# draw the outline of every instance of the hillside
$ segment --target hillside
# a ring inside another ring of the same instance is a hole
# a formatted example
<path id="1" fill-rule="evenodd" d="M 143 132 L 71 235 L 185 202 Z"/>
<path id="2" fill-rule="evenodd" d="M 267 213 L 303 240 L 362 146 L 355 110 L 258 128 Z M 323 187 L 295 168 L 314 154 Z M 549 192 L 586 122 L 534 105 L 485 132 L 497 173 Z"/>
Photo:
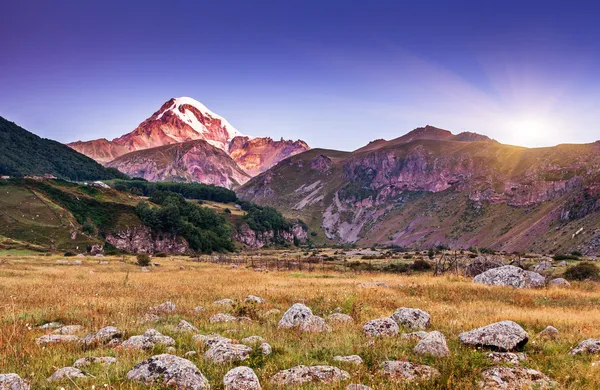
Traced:
<path id="1" fill-rule="evenodd" d="M 562 145 L 550 148 L 529 149 L 501 144 L 473 133 L 454 135 L 449 132 L 426 126 L 392 141 L 376 141 L 354 152 L 346 153 L 315 149 L 290 158 L 251 180 L 238 191 L 240 197 L 261 204 L 273 205 L 289 216 L 299 217 L 308 223 L 317 242 L 368 245 L 389 245 L 424 248 L 443 246 L 459 249 L 475 246 L 511 251 L 559 252 L 577 250 L 592 254 L 600 253 L 600 144 Z"/>
<path id="2" fill-rule="evenodd" d="M 110 179 L 124 177 L 124 175 L 113 169 L 107 169 L 93 160 L 56 141 L 41 138 L 0 116 L 0 175 L 17 176 L 50 174 L 60 178 L 79 181 L 88 180 Z"/>

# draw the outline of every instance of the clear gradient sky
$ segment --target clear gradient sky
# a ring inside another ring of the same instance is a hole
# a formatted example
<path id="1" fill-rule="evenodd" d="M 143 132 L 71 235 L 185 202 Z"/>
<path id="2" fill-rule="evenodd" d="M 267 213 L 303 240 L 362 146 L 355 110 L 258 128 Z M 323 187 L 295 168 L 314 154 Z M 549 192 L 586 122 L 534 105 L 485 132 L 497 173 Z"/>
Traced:
<path id="1" fill-rule="evenodd" d="M 116 137 L 132 130 L 171 97 L 193 96 L 248 135 L 304 139 L 313 147 L 353 150 L 376 138 L 395 138 L 418 126 L 429 124 L 455 131 L 477 131 L 505 143 L 538 146 L 600 140 L 600 6 L 597 2 L 539 1 L 314 1 L 310 0 L 262 1 L 136 1 L 18 1 L 4 1 L 0 7 L 0 115 L 42 136 L 63 142 Z"/>

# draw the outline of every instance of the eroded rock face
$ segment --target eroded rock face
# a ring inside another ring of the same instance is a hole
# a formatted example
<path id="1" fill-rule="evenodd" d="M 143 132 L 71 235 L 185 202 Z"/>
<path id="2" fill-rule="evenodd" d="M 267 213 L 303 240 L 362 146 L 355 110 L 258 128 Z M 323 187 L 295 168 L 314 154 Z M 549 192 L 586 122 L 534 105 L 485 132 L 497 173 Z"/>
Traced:
<path id="1" fill-rule="evenodd" d="M 415 353 L 423 355 L 429 355 L 437 357 L 445 357 L 451 355 L 447 345 L 446 340 L 442 333 L 437 331 L 433 331 L 428 333 L 413 349 Z"/>
<path id="2" fill-rule="evenodd" d="M 389 317 L 372 320 L 368 322 L 363 325 L 363 332 L 366 336 L 371 337 L 387 337 L 396 336 L 399 332 L 399 327 L 397 323 Z"/>
<path id="3" fill-rule="evenodd" d="M 271 384 L 278 386 L 296 386 L 308 383 L 334 383 L 350 379 L 350 374 L 336 367 L 328 366 L 305 366 L 301 365 L 279 372 L 271 378 Z"/>
<path id="4" fill-rule="evenodd" d="M 151 229 L 146 226 L 133 226 L 120 231 L 106 233 L 106 242 L 121 250 L 134 253 L 157 253 L 157 252 L 182 254 L 189 252 L 189 246 L 186 240 L 179 236 L 175 236 L 165 233 L 158 235 L 153 235 Z"/>
<path id="5" fill-rule="evenodd" d="M 284 159 L 310 149 L 304 141 L 299 140 L 295 141 L 283 139 L 276 141 L 268 137 L 248 138 L 250 137 L 235 137 L 231 142 L 229 146 L 229 153 L 234 160 L 251 176 L 255 176 L 265 171 L 279 162 Z"/>
<path id="6" fill-rule="evenodd" d="M 514 390 L 531 389 L 548 390 L 556 387 L 556 383 L 539 371 L 519 366 L 509 367 L 502 367 L 498 366 L 485 370 L 482 374 L 482 380 L 479 387 L 488 390 Z"/>
<path id="7" fill-rule="evenodd" d="M 463 344 L 478 347 L 482 347 L 496 349 L 502 351 L 512 351 L 521 348 L 527 343 L 529 336 L 521 326 L 512 321 L 502 321 L 459 334 L 459 339 Z"/>
<path id="8" fill-rule="evenodd" d="M 258 378 L 254 371 L 249 367 L 241 366 L 242 367 L 237 367 L 231 370 L 224 376 L 223 381 L 224 386 L 226 390 L 261 390 L 262 388 Z"/>
<path id="9" fill-rule="evenodd" d="M 522 269 L 511 265 L 504 266 L 488 270 L 476 276 L 473 280 L 473 282 L 489 285 L 504 286 L 519 288 L 534 288 L 543 287 L 545 284 L 545 278 L 540 274 Z"/>
<path id="10" fill-rule="evenodd" d="M 284 314 L 282 318 L 278 324 L 278 328 L 282 329 L 286 329 L 293 328 L 300 325 L 302 322 L 312 315 L 311 309 L 304 305 L 300 303 L 296 303 L 289 308 Z"/>
<path id="11" fill-rule="evenodd" d="M 596 354 L 600 353 L 600 339 L 586 339 L 580 343 L 575 347 L 568 352 L 572 355 L 583 354 Z"/>
<path id="12" fill-rule="evenodd" d="M 391 317 L 391 318 L 398 323 L 398 325 L 411 330 L 425 330 L 429 326 L 430 322 L 430 315 L 426 312 L 422 310 L 418 309 L 410 308 L 398 308 Z"/>
<path id="13" fill-rule="evenodd" d="M 47 380 L 50 382 L 69 380 L 80 378 L 85 378 L 86 376 L 82 371 L 77 368 L 73 367 L 65 367 L 59 369 L 50 376 Z"/>
<path id="14" fill-rule="evenodd" d="M 420 365 L 405 361 L 387 361 L 383 363 L 383 374 L 392 380 L 406 382 L 418 381 L 431 379 L 440 375 L 439 371 L 426 365 Z"/>
<path id="15" fill-rule="evenodd" d="M 141 335 L 131 337 L 122 343 L 121 347 L 125 349 L 137 349 L 146 350 L 151 349 L 158 345 L 172 346 L 175 345 L 175 340 L 171 337 L 162 335 L 161 333 L 153 329 L 149 329 Z"/>
<path id="16" fill-rule="evenodd" d="M 5 390 L 30 390 L 30 386 L 28 382 L 20 377 L 19 375 L 12 373 L 6 374 L 0 374 L 0 389 Z"/>
<path id="17" fill-rule="evenodd" d="M 317 316 L 311 315 L 301 322 L 299 326 L 299 330 L 303 332 L 312 333 L 316 333 L 331 332 L 332 330 L 330 326 L 326 322 L 323 318 Z"/>
<path id="18" fill-rule="evenodd" d="M 177 389 L 201 390 L 210 389 L 209 382 L 195 365 L 191 361 L 175 356 L 167 354 L 154 356 L 136 365 L 133 369 L 128 372 L 127 377 L 130 380 L 147 385 L 161 385 L 167 387 L 173 387 Z"/>
<path id="19" fill-rule="evenodd" d="M 224 342 L 213 344 L 205 354 L 205 358 L 213 363 L 220 364 L 236 362 L 245 360 L 249 356 L 253 349 L 243 344 L 235 344 Z"/>
<path id="20" fill-rule="evenodd" d="M 77 368 L 81 368 L 86 367 L 93 365 L 101 365 L 105 366 L 117 363 L 117 359 L 113 357 L 108 356 L 104 357 L 87 357 L 81 358 L 75 361 L 73 367 Z"/>
<path id="21" fill-rule="evenodd" d="M 293 224 L 288 231 L 280 231 L 276 237 L 274 230 L 271 230 L 262 232 L 251 230 L 247 223 L 242 223 L 234 233 L 234 239 L 252 248 L 261 248 L 265 246 L 273 245 L 279 241 L 283 241 L 291 245 L 294 244 L 295 240 L 301 243 L 305 243 L 308 237 L 307 232 L 304 227 L 299 224 Z"/>

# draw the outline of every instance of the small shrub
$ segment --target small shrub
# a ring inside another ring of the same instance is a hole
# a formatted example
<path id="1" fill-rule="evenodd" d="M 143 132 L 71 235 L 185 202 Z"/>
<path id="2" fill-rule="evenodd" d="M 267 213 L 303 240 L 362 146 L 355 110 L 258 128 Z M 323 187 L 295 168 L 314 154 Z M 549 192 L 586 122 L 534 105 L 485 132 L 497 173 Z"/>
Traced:
<path id="1" fill-rule="evenodd" d="M 312 230 L 310 234 L 312 237 L 316 237 L 317 236 L 317 232 L 313 231 Z"/>
<path id="2" fill-rule="evenodd" d="M 387 265 L 384 269 L 384 271 L 394 273 L 406 273 L 410 271 L 410 267 L 407 264 L 403 263 L 392 263 Z"/>
<path id="3" fill-rule="evenodd" d="M 231 210 L 229 208 L 225 208 L 224 211 L 225 214 L 231 214 Z"/>
<path id="4" fill-rule="evenodd" d="M 75 256 L 75 253 L 71 252 L 72 251 L 68 251 L 64 253 L 64 257 L 70 257 Z"/>
<path id="5" fill-rule="evenodd" d="M 584 255 L 579 251 L 573 251 L 572 250 L 571 255 L 579 257 L 581 257 Z"/>
<path id="6" fill-rule="evenodd" d="M 578 256 L 571 254 L 555 254 L 557 255 L 553 256 L 553 259 L 558 261 L 567 260 L 578 260 L 579 258 Z"/>
<path id="7" fill-rule="evenodd" d="M 566 270 L 564 275 L 566 279 L 573 280 L 586 280 L 590 279 L 593 280 L 597 280 L 600 273 L 600 269 L 594 264 L 590 262 L 582 262 L 570 267 Z"/>
<path id="8" fill-rule="evenodd" d="M 137 261 L 138 265 L 143 266 L 149 266 L 151 261 L 150 256 L 147 254 L 138 254 L 137 257 Z"/>
<path id="9" fill-rule="evenodd" d="M 154 257 L 162 258 L 166 258 L 167 256 L 167 254 L 163 252 L 159 252 L 155 254 Z"/>
<path id="10" fill-rule="evenodd" d="M 426 261 L 421 259 L 416 259 L 410 267 L 413 271 L 426 271 L 431 270 L 432 267 L 430 263 Z"/>

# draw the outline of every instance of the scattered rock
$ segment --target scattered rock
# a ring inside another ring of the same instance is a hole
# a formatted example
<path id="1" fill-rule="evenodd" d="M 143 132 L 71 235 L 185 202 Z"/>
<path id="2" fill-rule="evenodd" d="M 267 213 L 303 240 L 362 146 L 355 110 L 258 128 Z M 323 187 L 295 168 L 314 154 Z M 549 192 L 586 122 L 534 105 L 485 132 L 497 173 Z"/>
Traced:
<path id="1" fill-rule="evenodd" d="M 255 345 L 263 343 L 265 341 L 263 337 L 259 336 L 249 336 L 240 340 L 240 343 L 247 345 Z"/>
<path id="2" fill-rule="evenodd" d="M 295 327 L 299 325 L 306 319 L 312 315 L 311 309 L 304 305 L 300 303 L 296 303 L 289 308 L 284 314 L 278 324 L 278 328 L 282 329 L 287 329 Z"/>
<path id="3" fill-rule="evenodd" d="M 66 380 L 70 380 L 80 378 L 85 378 L 86 376 L 82 371 L 77 368 L 73 367 L 65 367 L 59 369 L 50 376 L 47 380 L 51 382 Z"/>
<path id="4" fill-rule="evenodd" d="M 568 266 L 568 263 L 565 261 L 560 261 L 562 262 L 558 263 L 559 268 L 560 267 L 564 267 Z"/>
<path id="5" fill-rule="evenodd" d="M 223 313 L 219 313 L 214 315 L 209 318 L 209 322 L 214 323 L 230 322 L 234 322 L 238 321 L 238 317 L 233 316 L 233 315 Z"/>
<path id="6" fill-rule="evenodd" d="M 241 366 L 242 367 L 237 367 L 231 370 L 224 376 L 223 381 L 224 386 L 226 390 L 261 390 L 261 386 L 258 378 L 253 370 L 249 367 Z"/>
<path id="7" fill-rule="evenodd" d="M 271 355 L 272 351 L 272 348 L 270 344 L 266 343 L 262 343 L 259 347 L 261 354 L 266 356 Z"/>
<path id="8" fill-rule="evenodd" d="M 50 322 L 39 326 L 39 329 L 47 330 L 50 329 L 55 329 L 65 326 L 61 323 L 59 322 Z"/>
<path id="9" fill-rule="evenodd" d="M 164 336 L 159 332 L 153 329 L 150 329 L 146 331 L 145 330 L 144 334 L 131 337 L 122 343 L 121 347 L 125 349 L 135 349 L 146 350 L 151 349 L 158 345 L 162 345 L 169 346 L 175 345 L 175 340 L 168 336 Z"/>
<path id="10" fill-rule="evenodd" d="M 552 326 L 548 326 L 538 334 L 538 337 L 550 339 L 554 339 L 558 338 L 559 334 L 559 330 Z"/>
<path id="11" fill-rule="evenodd" d="M 421 365 L 415 364 L 405 361 L 385 361 L 383 364 L 383 374 L 392 380 L 398 381 L 407 382 L 431 379 L 440 375 L 439 371 L 426 365 Z"/>
<path id="12" fill-rule="evenodd" d="M 558 287 L 570 287 L 570 283 L 565 279 L 563 278 L 555 278 L 557 279 L 552 279 L 548 284 L 549 286 Z"/>
<path id="13" fill-rule="evenodd" d="M 480 383 L 480 388 L 488 390 L 509 390 L 536 389 L 540 390 L 556 388 L 556 383 L 539 371 L 519 366 L 509 367 L 496 366 L 485 370 L 482 374 L 482 380 Z"/>
<path id="14" fill-rule="evenodd" d="M 175 356 L 167 354 L 153 356 L 153 357 L 136 365 L 133 369 L 128 372 L 127 377 L 130 380 L 147 385 L 158 384 L 167 387 L 173 387 L 177 389 L 198 390 L 211 389 L 208 381 L 201 372 L 191 361 Z"/>
<path id="15" fill-rule="evenodd" d="M 227 298 L 219 300 L 218 300 L 212 303 L 215 305 L 226 306 L 231 306 L 235 305 L 235 301 L 231 299 Z"/>
<path id="16" fill-rule="evenodd" d="M 152 313 L 147 313 L 141 318 L 139 322 L 142 324 L 147 323 L 154 323 L 159 321 L 160 319 L 161 318 L 157 315 Z"/>
<path id="17" fill-rule="evenodd" d="M 426 337 L 428 333 L 429 332 L 423 331 L 415 331 L 417 332 L 405 333 L 401 334 L 401 338 L 406 339 L 412 341 L 419 341 Z"/>
<path id="18" fill-rule="evenodd" d="M 46 345 L 64 343 L 68 343 L 77 342 L 79 339 L 79 337 L 72 335 L 61 335 L 52 334 L 39 337 L 35 340 L 35 343 L 42 346 Z"/>
<path id="19" fill-rule="evenodd" d="M 54 334 L 69 335 L 71 335 L 79 333 L 83 331 L 83 326 L 79 325 L 65 325 L 53 331 Z"/>
<path id="20" fill-rule="evenodd" d="M 88 346 L 95 344 L 105 344 L 109 342 L 114 339 L 121 337 L 122 333 L 121 330 L 116 327 L 112 326 L 108 326 L 98 330 L 94 335 L 94 333 L 86 335 L 80 342 L 85 345 Z"/>
<path id="21" fill-rule="evenodd" d="M 302 332 L 312 333 L 316 333 L 331 332 L 332 330 L 330 326 L 326 322 L 323 318 L 317 316 L 311 315 L 306 318 L 305 320 L 300 323 L 299 330 Z"/>
<path id="22" fill-rule="evenodd" d="M 350 385 L 346 386 L 345 390 L 373 390 L 372 388 L 365 385 L 359 384 L 348 384 Z"/>
<path id="23" fill-rule="evenodd" d="M 437 357 L 445 357 L 450 355 L 450 352 L 447 346 L 446 340 L 443 334 L 437 331 L 433 331 L 428 333 L 414 348 L 413 351 L 418 354 L 425 355 L 429 355 Z"/>
<path id="24" fill-rule="evenodd" d="M 177 350 L 175 347 L 171 346 L 170 346 L 166 348 L 165 352 L 169 354 L 174 354 L 178 351 Z"/>
<path id="25" fill-rule="evenodd" d="M 477 256 L 466 268 L 466 275 L 473 277 L 491 269 L 500 267 L 504 265 L 502 258 L 497 257 L 493 257 Z"/>
<path id="26" fill-rule="evenodd" d="M 336 367 L 328 366 L 306 366 L 300 365 L 289 369 L 281 371 L 271 378 L 271 383 L 277 386 L 295 386 L 310 383 L 331 383 L 338 382 L 350 379 L 349 373 Z"/>
<path id="27" fill-rule="evenodd" d="M 197 352 L 195 351 L 189 351 L 184 354 L 184 357 L 188 358 L 193 357 L 197 355 Z"/>
<path id="28" fill-rule="evenodd" d="M 201 313 L 205 311 L 205 308 L 201 306 L 198 306 L 194 308 L 194 312 L 198 314 L 199 313 Z"/>
<path id="29" fill-rule="evenodd" d="M 512 321 L 502 321 L 459 334 L 459 340 L 466 345 L 496 349 L 503 351 L 511 351 L 523 347 L 527 342 L 529 338 L 528 333 L 524 331 L 522 327 Z"/>
<path id="30" fill-rule="evenodd" d="M 386 283 L 381 281 L 376 281 L 372 282 L 364 282 L 359 284 L 358 287 L 362 288 L 377 287 L 388 287 L 390 286 Z"/>
<path id="31" fill-rule="evenodd" d="M 204 335 L 194 335 L 192 339 L 193 339 L 194 342 L 200 343 L 202 347 L 206 348 L 207 347 L 211 347 L 216 344 L 222 342 L 226 343 L 230 343 L 233 341 L 230 339 L 222 336 L 214 333 L 208 336 Z"/>
<path id="32" fill-rule="evenodd" d="M 204 355 L 206 359 L 214 363 L 219 364 L 230 363 L 244 360 L 249 356 L 253 349 L 243 344 L 234 344 L 225 342 L 221 342 L 213 345 Z"/>
<path id="33" fill-rule="evenodd" d="M 177 326 L 173 329 L 173 331 L 178 333 L 193 332 L 197 332 L 198 330 L 197 328 L 188 322 L 184 320 L 181 320 Z"/>
<path id="34" fill-rule="evenodd" d="M 257 304 L 261 304 L 265 303 L 265 300 L 263 298 L 256 296 L 252 295 L 248 295 L 245 299 L 244 302 L 246 303 Z"/>
<path id="35" fill-rule="evenodd" d="M 87 367 L 92 365 L 96 365 L 96 364 L 105 366 L 117 363 L 117 359 L 113 357 L 107 357 L 87 357 L 81 358 L 75 361 L 72 367 L 78 368 Z"/>
<path id="36" fill-rule="evenodd" d="M 477 275 L 473 280 L 473 282 L 489 285 L 506 286 L 517 288 L 532 288 L 543 287 L 545 284 L 545 278 L 536 272 L 526 271 L 518 267 L 510 265 L 506 265 L 498 268 L 494 268 Z"/>
<path id="37" fill-rule="evenodd" d="M 82 261 L 80 260 L 75 260 L 71 263 L 74 265 L 82 265 Z"/>
<path id="38" fill-rule="evenodd" d="M 391 317 L 398 325 L 412 330 L 423 330 L 427 328 L 430 324 L 430 315 L 426 312 L 422 310 L 418 309 L 410 308 L 398 308 Z"/>
<path id="39" fill-rule="evenodd" d="M 358 365 L 362 365 L 363 361 L 361 357 L 357 355 L 351 355 L 347 356 L 334 356 L 332 360 L 344 363 L 348 363 Z"/>
<path id="40" fill-rule="evenodd" d="M 363 325 L 363 332 L 366 336 L 371 337 L 385 337 L 396 336 L 399 332 L 399 327 L 397 323 L 389 317 L 377 319 L 368 322 Z"/>
<path id="41" fill-rule="evenodd" d="M 596 354 L 600 353 L 600 339 L 586 339 L 580 343 L 575 347 L 568 352 L 572 355 L 581 354 Z"/>
<path id="42" fill-rule="evenodd" d="M 487 357 L 490 360 L 495 363 L 500 363 L 514 365 L 518 365 L 522 361 L 526 360 L 526 355 L 522 353 L 500 352 L 493 352 L 487 355 Z"/>
<path id="43" fill-rule="evenodd" d="M 175 312 L 176 310 L 176 306 L 173 302 L 167 301 L 157 306 L 153 307 L 150 308 L 150 312 L 156 314 L 171 314 Z"/>
<path id="44" fill-rule="evenodd" d="M 333 313 L 327 317 L 327 322 L 331 324 L 347 324 L 354 323 L 354 319 L 350 316 L 346 314 L 340 313 Z"/>
<path id="45" fill-rule="evenodd" d="M 547 261 L 543 261 L 534 267 L 534 271 L 538 273 L 543 272 L 547 270 L 552 268 L 552 266 L 551 262 Z"/>
<path id="46" fill-rule="evenodd" d="M 11 373 L 6 374 L 0 374 L 0 389 L 5 390 L 30 390 L 29 382 L 19 377 L 17 374 Z"/>

